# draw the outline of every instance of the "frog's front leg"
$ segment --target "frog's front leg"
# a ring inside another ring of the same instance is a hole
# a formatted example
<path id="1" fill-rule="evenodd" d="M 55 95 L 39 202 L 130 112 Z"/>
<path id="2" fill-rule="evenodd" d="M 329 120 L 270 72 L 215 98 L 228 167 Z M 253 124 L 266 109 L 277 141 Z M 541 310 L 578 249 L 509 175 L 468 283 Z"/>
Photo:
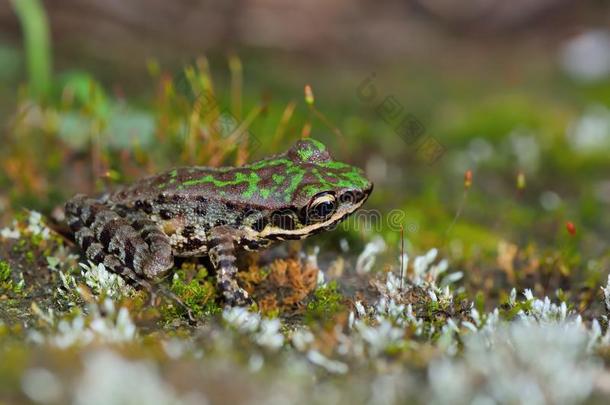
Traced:
<path id="1" fill-rule="evenodd" d="M 209 256 L 212 264 L 216 270 L 217 276 L 217 287 L 222 293 L 225 302 L 229 305 L 246 305 L 250 303 L 251 299 L 246 291 L 239 287 L 236 280 L 236 276 L 238 269 L 236 265 L 235 246 L 235 239 L 234 231 L 230 228 L 221 226 L 211 229 Z"/>

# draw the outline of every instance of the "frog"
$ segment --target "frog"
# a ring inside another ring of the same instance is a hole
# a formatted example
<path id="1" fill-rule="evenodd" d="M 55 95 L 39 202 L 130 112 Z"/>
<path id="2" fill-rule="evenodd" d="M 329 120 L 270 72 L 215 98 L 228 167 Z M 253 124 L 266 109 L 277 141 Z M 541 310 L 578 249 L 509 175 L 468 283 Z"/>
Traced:
<path id="1" fill-rule="evenodd" d="M 78 194 L 65 203 L 65 217 L 73 237 L 86 259 L 95 264 L 103 264 L 106 269 L 123 277 L 126 281 L 146 286 L 164 279 L 174 269 L 174 258 L 207 257 L 215 273 L 220 299 L 230 306 L 248 305 L 253 300 L 237 281 L 237 256 L 243 252 L 263 249 L 283 240 L 299 240 L 334 228 L 360 208 L 372 192 L 373 184 L 360 168 L 333 159 L 323 143 L 312 138 L 298 140 L 288 151 L 242 166 L 211 167 L 197 166 L 175 168 L 94 197 Z"/>

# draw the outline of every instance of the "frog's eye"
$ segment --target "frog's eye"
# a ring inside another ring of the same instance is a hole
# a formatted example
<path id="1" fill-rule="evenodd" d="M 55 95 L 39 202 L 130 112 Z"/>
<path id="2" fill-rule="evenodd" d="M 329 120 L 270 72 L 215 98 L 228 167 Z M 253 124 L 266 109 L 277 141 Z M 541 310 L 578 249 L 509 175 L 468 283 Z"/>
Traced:
<path id="1" fill-rule="evenodd" d="M 334 194 L 326 192 L 328 193 L 322 193 L 317 195 L 313 198 L 308 206 L 307 211 L 308 222 L 322 221 L 326 219 L 334 213 L 337 207 L 337 203 Z"/>

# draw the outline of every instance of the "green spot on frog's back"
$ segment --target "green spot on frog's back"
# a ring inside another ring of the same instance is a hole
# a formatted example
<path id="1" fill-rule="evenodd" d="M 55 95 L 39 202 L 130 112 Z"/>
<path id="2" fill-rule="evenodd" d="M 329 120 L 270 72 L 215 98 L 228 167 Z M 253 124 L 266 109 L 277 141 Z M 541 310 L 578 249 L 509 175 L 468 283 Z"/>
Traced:
<path id="1" fill-rule="evenodd" d="M 274 173 L 272 176 L 272 178 L 275 184 L 278 185 L 279 185 L 284 181 L 285 177 L 284 175 Z"/>
<path id="2" fill-rule="evenodd" d="M 271 195 L 272 191 L 271 189 L 267 189 L 265 188 L 260 190 L 260 195 L 264 198 L 266 199 Z"/>
<path id="3" fill-rule="evenodd" d="M 303 139 L 297 143 L 295 152 L 301 162 L 307 162 L 311 160 L 319 160 L 321 155 L 324 155 L 326 148 L 322 143 L 316 140 L 312 139 Z M 323 159 L 328 159 L 327 153 L 326 155 Z"/>
<path id="4" fill-rule="evenodd" d="M 305 149 L 301 149 L 297 152 L 299 156 L 302 161 L 306 161 L 312 156 L 314 152 L 312 149 L 306 148 Z"/>
<path id="5" fill-rule="evenodd" d="M 324 144 L 319 141 L 315 140 L 316 139 L 309 138 L 308 141 L 316 150 L 321 152 L 326 150 L 326 148 Z"/>
<path id="6" fill-rule="evenodd" d="M 286 171 L 290 180 L 290 184 L 288 186 L 285 191 L 284 197 L 284 201 L 288 202 L 293 198 L 293 194 L 301 183 L 305 175 L 305 170 L 298 166 L 293 166 Z"/>
<path id="7" fill-rule="evenodd" d="M 233 179 L 229 180 L 223 180 L 217 179 L 213 174 L 209 174 L 197 179 L 188 180 L 182 183 L 181 188 L 195 186 L 201 184 L 210 183 L 219 188 L 228 187 L 246 183 L 249 185 L 243 194 L 244 199 L 252 197 L 257 189 L 257 187 L 260 177 L 253 170 L 246 173 L 240 172 L 236 173 Z"/>
<path id="8" fill-rule="evenodd" d="M 244 167 L 252 170 L 256 170 L 266 168 L 273 167 L 281 165 L 290 165 L 293 163 L 289 160 L 284 158 L 276 158 L 278 159 L 262 160 L 260 161 Z"/>
<path id="9" fill-rule="evenodd" d="M 326 162 L 321 162 L 319 165 L 322 167 L 333 170 L 339 170 L 348 168 L 352 168 L 354 167 L 350 165 L 345 163 L 334 161 L 330 161 Z"/>
<path id="10" fill-rule="evenodd" d="M 303 188 L 304 195 L 308 198 L 312 197 L 316 194 L 320 192 L 320 188 L 312 185 L 308 185 Z"/>

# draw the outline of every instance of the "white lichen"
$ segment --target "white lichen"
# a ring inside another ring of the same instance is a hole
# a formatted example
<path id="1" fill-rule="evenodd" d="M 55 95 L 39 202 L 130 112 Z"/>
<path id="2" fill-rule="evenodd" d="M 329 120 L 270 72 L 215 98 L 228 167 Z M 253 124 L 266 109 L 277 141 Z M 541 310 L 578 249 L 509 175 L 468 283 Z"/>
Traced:
<path id="1" fill-rule="evenodd" d="M 610 312 L 610 274 L 608 277 L 607 283 L 605 287 L 601 287 L 604 295 L 604 303 L 607 311 Z"/>
<path id="2" fill-rule="evenodd" d="M 93 342 L 114 343 L 132 342 L 136 339 L 137 330 L 126 307 L 122 307 L 117 309 L 113 301 L 107 297 L 101 304 L 91 304 L 87 315 L 79 314 L 70 319 L 66 318 L 57 318 L 53 310 L 43 311 L 33 304 L 34 313 L 52 330 L 44 333 L 38 330 L 32 330 L 28 335 L 30 340 L 39 344 L 47 344 L 63 349 L 75 346 L 83 346 Z"/>
<path id="3" fill-rule="evenodd" d="M 330 359 L 325 356 L 318 351 L 314 350 L 310 350 L 307 354 L 307 359 L 312 363 L 318 366 L 323 368 L 327 371 L 331 373 L 338 374 L 343 374 L 348 373 L 349 369 L 348 365 L 342 362 Z"/>
<path id="4" fill-rule="evenodd" d="M 74 396 L 74 404 L 100 405 L 113 404 L 144 404 L 148 403 L 163 404 L 207 404 L 207 399 L 201 394 L 194 391 L 181 395 L 163 378 L 155 364 L 150 361 L 136 360 L 128 360 L 110 350 L 100 350 L 87 356 L 84 363 L 84 370 L 76 385 Z"/>
<path id="5" fill-rule="evenodd" d="M 117 298 L 125 295 L 131 289 L 126 284 L 122 277 L 117 274 L 107 271 L 103 263 L 97 264 L 90 262 L 86 263 L 78 263 L 82 269 L 82 274 L 86 283 L 93 291 L 97 295 L 105 295 L 113 298 Z"/>
<path id="6" fill-rule="evenodd" d="M 257 313 L 250 312 L 247 308 L 241 307 L 233 307 L 224 309 L 222 316 L 224 321 L 239 332 L 245 334 L 250 335 L 254 343 L 261 347 L 271 350 L 277 350 L 284 346 L 284 336 L 280 333 L 281 323 L 279 319 L 264 319 Z"/>
<path id="7" fill-rule="evenodd" d="M 376 256 L 386 250 L 386 244 L 382 237 L 376 236 L 372 241 L 367 244 L 362 252 L 359 256 L 356 263 L 356 273 L 361 274 L 367 273 L 371 271 L 374 265 L 376 260 Z"/>
<path id="8" fill-rule="evenodd" d="M 14 223 L 14 228 L 5 227 L 1 229 L 0 230 L 0 237 L 1 237 L 5 239 L 19 239 L 21 236 L 21 232 L 17 229 L 17 225 L 18 224 Z"/>
<path id="9" fill-rule="evenodd" d="M 592 391 L 594 378 L 600 371 L 600 365 L 586 354 L 587 335 L 579 328 L 559 324 L 528 324 L 517 322 L 497 329 L 491 337 L 491 346 L 488 339 L 473 333 L 466 340 L 464 355 L 458 358 L 447 357 L 432 363 L 429 369 L 429 379 L 433 403 L 479 403 L 483 401 L 489 403 L 526 403 L 535 404 L 558 403 L 577 403 L 587 398 Z"/>

